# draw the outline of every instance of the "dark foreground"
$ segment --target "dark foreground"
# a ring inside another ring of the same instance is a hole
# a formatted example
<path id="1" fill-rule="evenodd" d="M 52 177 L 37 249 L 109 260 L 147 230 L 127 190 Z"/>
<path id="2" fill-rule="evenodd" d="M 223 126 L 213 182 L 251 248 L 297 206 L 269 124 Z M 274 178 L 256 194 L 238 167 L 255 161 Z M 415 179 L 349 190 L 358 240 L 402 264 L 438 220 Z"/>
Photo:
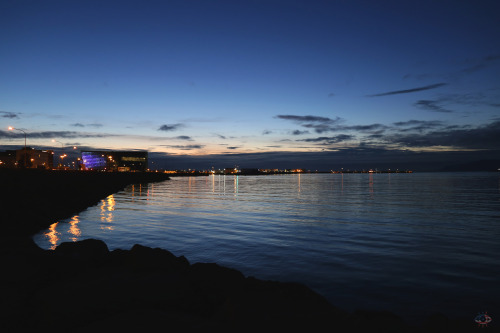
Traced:
<path id="1" fill-rule="evenodd" d="M 155 174 L 125 174 L 62 172 L 20 172 L 0 170 L 0 179 L 5 197 L 2 201 L 2 236 L 0 281 L 2 309 L 0 316 L 2 331 L 17 332 L 51 331 L 57 332 L 159 331 L 251 331 L 271 329 L 340 332 L 439 332 L 499 331 L 491 323 L 488 328 L 478 328 L 471 318 L 452 320 L 438 314 L 430 317 L 417 327 L 411 326 L 392 313 L 372 311 L 359 311 L 348 313 L 331 305 L 321 296 L 301 284 L 266 281 L 244 276 L 238 271 L 208 263 L 190 264 L 186 258 L 175 256 L 168 251 L 135 245 L 132 249 L 109 251 L 105 243 L 97 240 L 86 240 L 74 243 L 63 243 L 53 251 L 41 250 L 31 239 L 32 234 L 48 227 L 51 223 L 76 213 L 130 184 L 160 181 L 166 176 Z"/>

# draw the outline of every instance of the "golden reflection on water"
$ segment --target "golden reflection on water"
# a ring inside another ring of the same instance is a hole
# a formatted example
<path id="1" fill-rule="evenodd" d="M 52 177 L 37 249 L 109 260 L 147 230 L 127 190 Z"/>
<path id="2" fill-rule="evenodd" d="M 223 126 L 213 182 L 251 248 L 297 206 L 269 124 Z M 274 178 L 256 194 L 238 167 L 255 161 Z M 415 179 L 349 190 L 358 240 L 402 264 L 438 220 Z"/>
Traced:
<path id="1" fill-rule="evenodd" d="M 238 194 L 239 190 L 239 176 L 237 175 L 235 176 L 234 177 L 234 193 L 237 194 Z"/>
<path id="2" fill-rule="evenodd" d="M 108 225 L 114 221 L 113 211 L 115 210 L 115 204 L 116 206 L 115 200 L 113 195 L 109 195 L 106 199 L 101 200 L 100 212 L 101 222 L 105 224 L 101 226 L 101 229 L 106 230 L 114 230 L 114 229 L 113 225 Z"/>
<path id="3" fill-rule="evenodd" d="M 45 235 L 49 240 L 49 242 L 51 245 L 50 249 L 52 250 L 56 248 L 58 244 L 59 239 L 60 239 L 58 235 L 60 235 L 60 234 L 56 229 L 59 222 L 54 222 L 56 223 L 51 224 L 48 231 L 45 234 Z"/>
<path id="4" fill-rule="evenodd" d="M 301 191 L 301 175 L 302 174 L 298 173 L 298 191 L 299 195 Z"/>
<path id="5" fill-rule="evenodd" d="M 79 217 L 80 216 L 76 215 L 69 221 L 69 224 L 70 226 L 68 232 L 75 237 L 70 238 L 75 242 L 78 241 L 78 237 L 82 236 L 81 235 L 81 231 L 79 227 L 78 226 L 79 221 L 80 223 Z"/>

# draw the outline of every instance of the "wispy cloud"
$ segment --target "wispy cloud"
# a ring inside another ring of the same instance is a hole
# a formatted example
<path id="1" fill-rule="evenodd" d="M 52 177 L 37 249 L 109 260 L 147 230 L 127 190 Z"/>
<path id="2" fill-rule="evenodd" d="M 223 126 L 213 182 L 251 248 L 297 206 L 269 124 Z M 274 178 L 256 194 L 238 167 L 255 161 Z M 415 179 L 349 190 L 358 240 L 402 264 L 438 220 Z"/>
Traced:
<path id="1" fill-rule="evenodd" d="M 354 138 L 354 136 L 352 135 L 340 134 L 340 135 L 329 137 L 323 137 L 311 138 L 298 140 L 296 141 L 307 142 L 317 142 L 326 143 L 328 144 L 337 143 L 350 140 Z"/>
<path id="2" fill-rule="evenodd" d="M 292 121 L 306 128 L 313 129 L 316 133 L 320 134 L 326 132 L 331 131 L 334 126 L 343 120 L 339 117 L 333 119 L 326 117 L 317 116 L 309 115 L 304 116 L 292 115 L 278 115 L 274 117 L 276 118 L 291 121 Z"/>
<path id="3" fill-rule="evenodd" d="M 89 138 L 110 137 L 115 135 L 110 134 L 98 133 L 86 133 L 71 131 L 44 131 L 42 132 L 27 132 L 26 137 L 34 139 L 40 139 L 63 138 Z M 24 134 L 22 133 L 7 131 L 0 131 L 0 138 L 24 138 Z"/>
<path id="4" fill-rule="evenodd" d="M 73 127 L 78 127 L 82 128 L 87 127 L 99 128 L 103 126 L 104 125 L 96 123 L 86 124 L 79 123 L 76 123 L 69 125 Z"/>
<path id="5" fill-rule="evenodd" d="M 174 149 L 185 150 L 190 150 L 201 149 L 205 147 L 205 145 L 201 145 L 198 144 L 194 145 L 162 145 L 165 147 Z"/>
<path id="6" fill-rule="evenodd" d="M 178 136 L 174 138 L 176 139 L 183 140 L 192 141 L 192 138 L 189 136 Z"/>
<path id="7" fill-rule="evenodd" d="M 388 126 L 381 124 L 375 123 L 376 124 L 363 125 L 339 126 L 334 129 L 338 131 L 343 130 L 341 131 L 349 130 L 363 132 L 367 132 L 384 130 L 388 128 Z"/>
<path id="8" fill-rule="evenodd" d="M 477 71 L 482 70 L 492 65 L 500 60 L 500 55 L 498 54 L 493 54 L 495 55 L 490 55 L 478 60 L 473 60 L 474 64 L 462 70 L 462 72 L 469 74 Z"/>
<path id="9" fill-rule="evenodd" d="M 500 149 L 500 121 L 498 120 L 487 124 L 473 128 L 469 125 L 461 126 L 451 126 L 436 130 L 428 131 L 424 133 L 397 134 L 384 138 L 389 142 L 401 144 L 410 147 L 431 147 L 436 146 L 451 147 L 461 149 Z"/>
<path id="10" fill-rule="evenodd" d="M 305 131 L 295 130 L 290 133 L 293 135 L 302 135 L 310 133 L 308 132 L 310 131 Z"/>
<path id="11" fill-rule="evenodd" d="M 160 131 L 174 131 L 184 126 L 183 124 L 178 123 L 176 124 L 172 124 L 170 125 L 166 124 L 162 125 L 157 129 Z"/>
<path id="12" fill-rule="evenodd" d="M 333 122 L 336 121 L 327 117 L 314 116 L 310 115 L 303 116 L 291 115 L 277 115 L 275 118 L 286 120 L 294 121 L 299 123 L 310 122 Z"/>
<path id="13" fill-rule="evenodd" d="M 392 91 L 381 93 L 376 94 L 368 95 L 368 97 L 377 97 L 393 95 L 402 94 L 412 93 L 417 92 L 434 89 L 447 85 L 446 83 L 438 83 L 436 84 L 428 85 L 426 86 L 408 89 Z"/>
<path id="14" fill-rule="evenodd" d="M 228 139 L 226 137 L 220 134 L 214 133 L 214 135 L 221 139 L 224 139 L 222 140 Z"/>
<path id="15" fill-rule="evenodd" d="M 433 129 L 444 126 L 444 122 L 435 120 L 430 121 L 416 120 L 411 120 L 407 121 L 401 122 L 396 122 L 392 124 L 397 127 L 397 131 L 402 132 L 416 131 L 420 132 Z"/>
<path id="16" fill-rule="evenodd" d="M 441 106 L 440 106 L 438 101 L 428 100 L 420 100 L 414 103 L 414 107 L 428 111 L 444 113 L 450 113 L 454 112 L 454 111 L 446 109 Z"/>
<path id="17" fill-rule="evenodd" d="M 10 112 L 4 111 L 0 111 L 0 118 L 4 118 L 15 119 L 19 118 L 19 113 Z"/>

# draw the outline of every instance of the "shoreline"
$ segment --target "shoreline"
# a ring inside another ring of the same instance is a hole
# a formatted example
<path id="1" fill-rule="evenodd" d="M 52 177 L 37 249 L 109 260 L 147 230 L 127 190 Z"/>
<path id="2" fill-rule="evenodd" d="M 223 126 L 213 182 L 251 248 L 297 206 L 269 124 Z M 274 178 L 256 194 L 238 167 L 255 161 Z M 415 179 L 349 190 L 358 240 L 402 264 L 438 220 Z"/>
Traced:
<path id="1" fill-rule="evenodd" d="M 176 257 L 167 250 L 136 245 L 129 250 L 109 250 L 104 242 L 97 240 L 85 240 L 73 243 L 62 243 L 54 250 L 43 250 L 32 241 L 31 236 L 59 219 L 72 216 L 130 184 L 168 180 L 168 175 L 155 173 L 113 173 L 72 171 L 0 170 L 0 181 L 8 186 L 10 197 L 3 201 L 2 219 L 6 232 L 2 240 L 1 253 L 5 268 L 2 278 L 4 294 L 2 301 L 10 309 L 2 314 L 2 321 L 14 331 L 50 328 L 56 322 L 61 331 L 68 331 L 72 325 L 81 330 L 113 329 L 135 327 L 139 328 L 169 325 L 177 328 L 218 330 L 231 329 L 245 330 L 271 324 L 279 324 L 281 328 L 321 329 L 325 326 L 344 332 L 368 331 L 405 332 L 446 331 L 465 332 L 478 328 L 471 320 L 452 320 L 438 314 L 432 316 L 419 327 L 410 326 L 394 313 L 362 310 L 349 313 L 331 304 L 322 296 L 302 284 L 267 281 L 245 276 L 239 271 L 210 263 L 190 263 L 184 256 Z"/>

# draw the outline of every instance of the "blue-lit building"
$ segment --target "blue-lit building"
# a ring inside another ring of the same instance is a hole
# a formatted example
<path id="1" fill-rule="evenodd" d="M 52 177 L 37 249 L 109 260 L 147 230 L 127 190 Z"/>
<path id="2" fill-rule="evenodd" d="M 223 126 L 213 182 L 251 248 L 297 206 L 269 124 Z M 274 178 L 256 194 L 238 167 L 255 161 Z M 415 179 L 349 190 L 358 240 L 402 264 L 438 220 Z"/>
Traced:
<path id="1" fill-rule="evenodd" d="M 89 170 L 123 171 L 146 171 L 148 168 L 148 152 L 144 151 L 82 151 L 82 168 Z"/>

